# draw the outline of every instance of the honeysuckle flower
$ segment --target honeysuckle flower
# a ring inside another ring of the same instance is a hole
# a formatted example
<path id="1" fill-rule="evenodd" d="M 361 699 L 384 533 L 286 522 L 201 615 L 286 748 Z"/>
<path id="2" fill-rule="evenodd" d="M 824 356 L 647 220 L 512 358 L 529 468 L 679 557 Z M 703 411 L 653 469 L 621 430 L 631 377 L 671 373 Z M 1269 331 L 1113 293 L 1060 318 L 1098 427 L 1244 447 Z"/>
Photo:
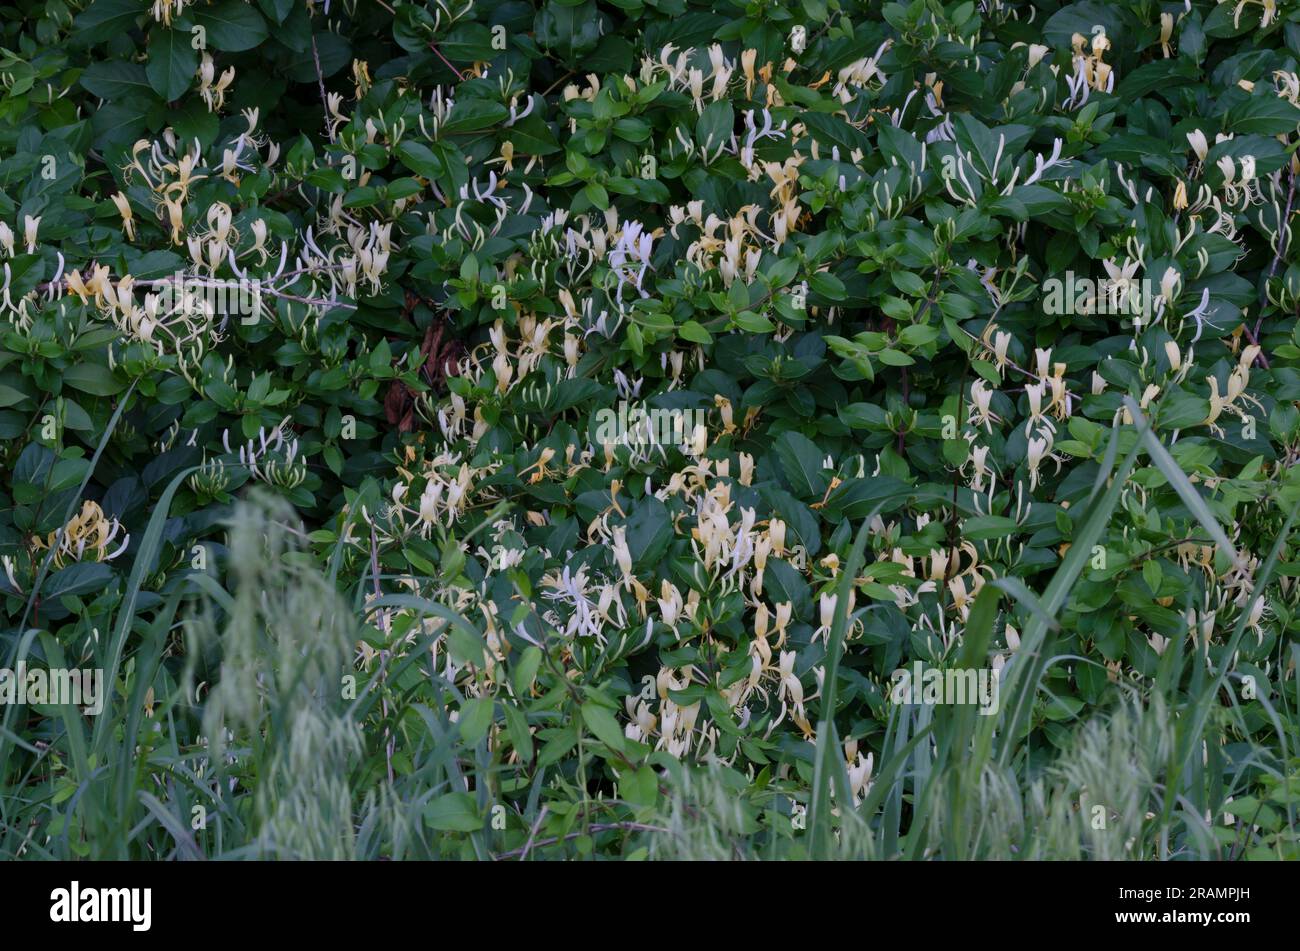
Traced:
<path id="1" fill-rule="evenodd" d="M 1035 426 L 1046 427 L 1052 426 L 1043 413 L 1043 396 L 1047 390 L 1045 383 L 1028 383 L 1024 389 L 1024 395 L 1030 405 L 1030 415 L 1024 424 L 1024 433 L 1028 434 Z"/>
<path id="2" fill-rule="evenodd" d="M 786 535 L 787 525 L 782 519 L 773 517 L 769 522 L 768 531 L 768 537 L 771 541 L 773 553 L 780 559 L 786 556 Z"/>
<path id="3" fill-rule="evenodd" d="M 1223 188 L 1225 200 L 1230 207 L 1243 202 L 1252 203 L 1262 200 L 1256 180 L 1256 165 L 1254 156 L 1248 155 L 1240 156 L 1240 168 L 1230 155 L 1223 155 L 1216 163 L 1224 177 Z"/>
<path id="4" fill-rule="evenodd" d="M 1229 375 L 1226 394 L 1220 395 L 1217 377 L 1213 375 L 1206 377 L 1210 392 L 1208 399 L 1210 408 L 1206 418 L 1200 424 L 1210 426 L 1211 431 L 1221 435 L 1223 431 L 1215 424 L 1218 418 L 1225 410 L 1240 416 L 1246 412 L 1235 404 L 1238 399 L 1243 399 L 1260 406 L 1259 402 L 1246 393 L 1250 375 L 1250 367 L 1260 350 L 1258 346 L 1252 344 L 1244 349 L 1238 364 Z"/>
<path id="5" fill-rule="evenodd" d="M 1058 419 L 1064 421 L 1070 417 L 1072 410 L 1072 398 L 1066 387 L 1064 376 L 1066 364 L 1057 362 L 1053 367 L 1052 375 L 1046 378 L 1046 384 L 1050 389 L 1052 395 L 1047 409 Z"/>
<path id="6" fill-rule="evenodd" d="M 151 14 L 155 20 L 165 26 L 169 26 L 175 18 L 181 16 L 186 6 L 191 0 L 154 0 L 151 7 Z"/>
<path id="7" fill-rule="evenodd" d="M 83 304 L 87 302 L 89 292 L 78 271 L 74 269 L 65 275 L 64 279 L 67 290 L 77 295 Z"/>
<path id="8" fill-rule="evenodd" d="M 1040 429 L 1037 434 L 1029 437 L 1027 443 L 1026 463 L 1030 476 L 1030 489 L 1037 489 L 1039 482 L 1039 469 L 1043 461 L 1049 459 L 1055 460 L 1056 458 L 1052 453 L 1052 440 L 1050 432 L 1044 429 Z"/>
<path id="9" fill-rule="evenodd" d="M 971 448 L 967 463 L 973 470 L 970 487 L 973 492 L 980 493 L 984 491 L 985 483 L 985 477 L 993 471 L 987 462 L 990 446 L 971 446 Z"/>
<path id="10" fill-rule="evenodd" d="M 133 213 L 126 195 L 122 192 L 118 192 L 110 196 L 122 219 L 123 232 L 128 240 L 134 240 L 135 236 L 134 229 Z"/>
<path id="11" fill-rule="evenodd" d="M 997 368 L 1001 375 L 1007 363 L 1007 353 L 1011 339 L 1010 333 L 999 331 L 994 336 L 993 354 Z"/>
<path id="12" fill-rule="evenodd" d="M 196 72 L 200 82 L 199 94 L 210 112 L 218 112 L 225 103 L 225 92 L 235 78 L 235 70 L 233 66 L 224 70 L 218 79 L 215 74 L 215 64 L 210 54 L 204 52 Z"/>
<path id="13" fill-rule="evenodd" d="M 849 783 L 855 806 L 859 804 L 870 790 L 874 759 L 874 753 L 863 754 L 855 750 L 850 756 L 851 762 L 848 768 Z"/>
<path id="14" fill-rule="evenodd" d="M 1172 13 L 1163 11 L 1160 15 L 1160 31 L 1159 40 L 1164 58 L 1169 58 L 1172 54 L 1170 42 L 1171 41 L 1174 24 L 1174 19 Z"/>
<path id="15" fill-rule="evenodd" d="M 1053 140 L 1052 150 L 1049 157 L 1045 159 L 1041 154 L 1034 154 L 1034 170 L 1025 180 L 1022 184 L 1027 185 L 1036 184 L 1042 177 L 1045 172 L 1054 167 L 1063 163 L 1061 157 L 1063 142 L 1059 137 Z M 1012 182 L 1006 186 L 1006 191 L 1010 190 Z"/>
<path id="16" fill-rule="evenodd" d="M 1271 24 L 1277 13 L 1276 0 L 1237 0 L 1233 13 L 1234 30 L 1240 28 L 1240 17 L 1246 6 L 1254 4 L 1261 7 L 1259 29 L 1265 29 Z M 1220 3 L 1232 2 L 1232 0 L 1216 0 Z"/>
<path id="17" fill-rule="evenodd" d="M 1164 349 L 1166 356 L 1172 370 L 1177 372 L 1182 365 L 1182 356 L 1180 351 L 1176 342 L 1170 340 L 1165 342 Z"/>
<path id="18" fill-rule="evenodd" d="M 1192 319 L 1196 325 L 1196 333 L 1190 343 L 1194 345 L 1202 335 L 1203 329 L 1206 325 L 1218 330 L 1215 325 L 1208 320 L 1210 298 L 1208 286 L 1202 290 L 1202 298 L 1197 307 L 1188 313 L 1186 317 Z"/>
<path id="19" fill-rule="evenodd" d="M 662 579 L 660 597 L 656 600 L 664 623 L 677 632 L 677 622 L 681 616 L 683 605 L 683 600 L 679 591 L 673 584 L 666 579 Z"/>
<path id="20" fill-rule="evenodd" d="M 130 535 L 123 532 L 123 528 L 117 518 L 108 518 L 97 502 L 85 500 L 78 514 L 74 515 L 61 529 L 49 533 L 47 537 L 34 536 L 31 543 L 39 550 L 54 550 L 54 564 L 59 567 L 71 562 L 91 561 L 100 562 L 113 561 L 129 548 Z M 120 535 L 124 536 L 115 548 L 111 547 Z"/>
<path id="21" fill-rule="evenodd" d="M 250 227 L 255 242 L 248 252 L 258 254 L 260 264 L 264 264 L 270 256 L 265 246 L 268 234 L 266 221 L 260 218 L 253 221 Z"/>
<path id="22" fill-rule="evenodd" d="M 632 575 L 632 557 L 626 541 L 626 529 L 620 526 L 612 530 L 611 546 L 615 560 L 624 579 L 629 579 Z"/>
<path id="23" fill-rule="evenodd" d="M 1162 388 L 1155 384 L 1149 384 L 1144 390 L 1139 402 L 1139 408 L 1146 411 L 1151 403 L 1160 392 Z M 1134 420 L 1127 404 L 1119 411 L 1119 416 L 1126 425 L 1134 425 Z"/>
<path id="24" fill-rule="evenodd" d="M 639 699 L 634 695 L 625 697 L 625 706 L 630 721 L 624 726 L 624 732 L 626 737 L 638 742 L 647 742 L 654 734 L 658 720 L 653 714 L 648 702 Z"/>
<path id="25" fill-rule="evenodd" d="M 812 633 L 811 640 L 814 644 L 819 637 L 828 640 L 833 622 L 837 601 L 837 594 L 832 593 L 823 593 L 819 597 L 820 626 Z"/>
<path id="26" fill-rule="evenodd" d="M 1160 284 L 1160 296 L 1164 302 L 1171 302 L 1176 298 L 1182 283 L 1181 273 L 1172 267 L 1168 267 L 1162 276 Z"/>
<path id="27" fill-rule="evenodd" d="M 715 394 L 715 407 L 719 410 L 722 420 L 724 434 L 730 434 L 736 431 L 736 426 L 733 419 L 733 413 L 731 401 L 720 394 Z"/>
<path id="28" fill-rule="evenodd" d="M 36 250 L 38 228 L 42 219 L 40 216 L 34 217 L 30 215 L 24 215 L 24 239 L 25 249 L 28 254 L 33 254 Z"/>
<path id="29" fill-rule="evenodd" d="M 331 137 L 336 136 L 339 128 L 350 121 L 350 117 L 342 112 L 342 107 L 344 100 L 342 94 L 336 93 L 328 93 L 326 100 L 326 110 L 329 117 L 329 132 Z"/>
<path id="30" fill-rule="evenodd" d="M 439 518 L 439 504 L 444 487 L 441 483 L 430 482 L 425 488 L 420 498 L 419 515 L 420 521 L 426 525 L 432 525 L 437 523 Z"/>
<path id="31" fill-rule="evenodd" d="M 780 695 L 783 700 L 787 699 L 796 706 L 801 706 L 804 698 L 803 687 L 799 679 L 794 672 L 794 666 L 797 658 L 796 651 L 780 651 L 778 663 L 778 671 L 780 679 Z"/>
<path id="32" fill-rule="evenodd" d="M 739 469 L 740 470 L 738 479 L 741 485 L 747 486 L 752 483 L 754 461 L 752 455 L 742 452 L 738 454 Z"/>
<path id="33" fill-rule="evenodd" d="M 165 214 L 167 222 L 172 230 L 170 236 L 173 244 L 181 244 L 183 240 L 184 226 L 183 210 L 179 201 L 169 198 L 163 200 L 160 204 L 160 217 Z"/>
<path id="34" fill-rule="evenodd" d="M 844 103 L 851 101 L 854 89 L 870 88 L 873 83 L 883 84 L 888 78 L 877 65 L 881 57 L 891 48 L 893 41 L 887 38 L 878 48 L 873 56 L 859 59 L 851 63 L 839 70 L 836 84 L 832 93 Z"/>
<path id="35" fill-rule="evenodd" d="M 1138 287 L 1134 279 L 1138 269 L 1141 265 L 1141 261 L 1126 258 L 1122 264 L 1117 264 L 1112 257 L 1101 261 L 1107 274 L 1107 292 L 1114 295 L 1113 300 L 1116 304 L 1122 301 L 1128 300 Z"/>
<path id="36" fill-rule="evenodd" d="M 1036 369 L 1036 373 L 1040 382 L 1044 381 L 1048 378 L 1051 359 L 1051 348 L 1036 348 L 1034 352 Z"/>
<path id="37" fill-rule="evenodd" d="M 774 625 L 773 629 L 779 637 L 775 646 L 779 647 L 785 642 L 786 630 L 793 614 L 793 602 L 786 601 L 775 604 Z"/>
<path id="38" fill-rule="evenodd" d="M 976 427 L 982 427 L 988 432 L 992 433 L 992 421 L 997 418 L 991 411 L 991 401 L 993 394 L 982 379 L 977 379 L 971 383 L 971 403 L 967 423 Z"/>

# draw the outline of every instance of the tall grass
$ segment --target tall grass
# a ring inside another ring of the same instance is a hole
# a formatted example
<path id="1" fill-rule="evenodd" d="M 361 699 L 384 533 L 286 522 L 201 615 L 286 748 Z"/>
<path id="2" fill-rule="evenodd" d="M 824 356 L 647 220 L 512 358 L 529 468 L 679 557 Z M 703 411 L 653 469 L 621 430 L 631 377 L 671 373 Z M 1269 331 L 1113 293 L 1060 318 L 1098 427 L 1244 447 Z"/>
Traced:
<path id="1" fill-rule="evenodd" d="M 233 811 L 225 792 L 232 787 L 252 788 L 254 807 L 244 830 L 251 852 L 259 857 L 330 859 L 355 857 L 350 775 L 363 746 L 358 725 L 348 714 L 343 693 L 359 628 L 346 603 L 311 564 L 300 557 L 288 528 L 295 517 L 289 506 L 264 496 L 243 510 L 232 526 L 230 546 L 234 593 L 219 622 L 210 606 L 191 625 L 193 661 L 219 655 L 219 679 L 207 696 L 202 723 L 211 753 L 204 764 L 218 825 L 226 822 Z"/>
<path id="2" fill-rule="evenodd" d="M 1228 857 L 1212 825 L 1224 821 L 1228 801 L 1243 789 L 1222 783 L 1220 748 L 1236 735 L 1246 735 L 1234 700 L 1223 703 L 1229 663 L 1240 645 L 1251 606 L 1271 581 L 1297 513 L 1291 509 L 1215 669 L 1207 652 L 1185 655 L 1179 642 L 1165 659 L 1149 704 L 1126 698 L 1112 715 L 1083 725 L 1074 747 L 1044 776 L 1034 777 L 1024 737 L 1048 667 L 1066 659 L 1053 653 L 1053 633 L 1092 548 L 1116 510 L 1125 484 L 1143 450 L 1222 549 L 1236 558 L 1230 542 L 1189 480 L 1160 444 L 1138 407 L 1128 400 L 1138 439 L 1116 426 L 1063 562 L 1039 599 L 1015 582 L 996 581 L 984 587 L 972 608 L 958 663 L 964 668 L 984 665 L 1002 597 L 1008 596 L 1022 609 L 1022 643 L 1003 675 L 999 714 L 981 718 L 971 706 L 940 706 L 898 713 L 890 720 L 875 785 L 855 814 L 871 831 L 862 857 L 949 858 L 1124 858 Z M 827 689 L 810 807 L 809 851 L 816 858 L 836 857 L 831 801 L 847 802 L 847 769 L 836 748 L 834 691 Z M 1288 750 L 1300 732 L 1295 706 L 1279 711 L 1269 707 L 1278 748 L 1256 748 L 1235 775 L 1264 772 L 1285 781 L 1297 770 Z M 827 683 L 831 685 L 847 625 L 846 593 L 860 563 L 860 537 L 841 585 L 831 636 Z M 1284 831 L 1271 840 L 1278 853 L 1295 853 L 1297 841 L 1293 797 L 1287 797 Z"/>
<path id="3" fill-rule="evenodd" d="M 121 675 L 122 689 L 92 723 L 74 709 L 23 725 L 15 708 L 6 709 L 0 739 L 0 856 L 199 859 L 541 858 L 590 854 L 593 835 L 603 836 L 605 854 L 657 858 L 1150 859 L 1296 857 L 1295 794 L 1300 720 L 1295 702 L 1262 700 L 1271 731 L 1269 743 L 1241 743 L 1254 734 L 1233 690 L 1229 662 L 1242 642 L 1249 605 L 1223 648 L 1208 653 L 1173 641 L 1147 691 L 1118 683 L 1110 709 L 1072 726 L 1072 740 L 1053 758 L 1033 746 L 1026 727 L 1047 696 L 1045 673 L 1058 663 L 1086 663 L 1055 648 L 1071 590 L 1143 451 L 1216 538 L 1225 535 L 1132 406 L 1136 429 L 1115 430 L 1091 495 L 1080 507 L 1072 547 L 1040 596 L 1011 581 L 989 582 L 973 603 L 957 663 L 983 667 L 999 626 L 1013 616 L 1024 634 L 1013 661 L 1004 671 L 998 715 L 979 717 L 972 706 L 892 707 L 870 787 L 855 802 L 836 725 L 836 676 L 849 620 L 846 594 L 862 563 L 867 536 L 861 531 L 846 566 L 831 633 L 811 784 L 784 763 L 747 776 L 716 762 L 662 766 L 657 805 L 632 812 L 634 822 L 593 820 L 594 801 L 586 765 L 504 763 L 494 743 L 456 719 L 467 701 L 434 667 L 430 647 L 454 627 L 473 642 L 484 633 L 448 608 L 409 594 L 384 594 L 362 610 L 335 587 L 336 556 L 326 572 L 299 546 L 303 533 L 287 505 L 255 493 L 240 505 L 229 529 L 228 582 L 194 574 L 145 615 L 136 607 L 160 545 L 169 503 L 183 473 L 167 489 L 144 534 L 117 623 L 93 645 L 93 662 Z M 377 668 L 358 670 L 352 652 L 377 610 L 403 608 L 429 619 L 408 642 L 390 642 Z M 481 817 L 508 800 L 515 837 L 510 848 L 485 824 L 446 822 L 450 807 Z M 1296 515 L 1292 510 L 1256 578 L 1253 597 L 1260 597 L 1276 570 Z M 64 663 L 63 644 L 29 630 L 18 640 L 17 659 L 37 648 L 54 666 Z M 1270 784 L 1285 793 L 1267 802 L 1260 789 Z"/>

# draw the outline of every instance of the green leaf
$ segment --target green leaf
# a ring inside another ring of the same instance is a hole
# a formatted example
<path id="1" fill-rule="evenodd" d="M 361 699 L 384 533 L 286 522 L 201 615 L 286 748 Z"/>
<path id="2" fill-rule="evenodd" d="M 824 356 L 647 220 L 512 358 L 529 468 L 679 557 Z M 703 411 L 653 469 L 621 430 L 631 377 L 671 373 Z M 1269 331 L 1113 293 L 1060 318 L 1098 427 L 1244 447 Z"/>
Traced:
<path id="1" fill-rule="evenodd" d="M 99 364 L 81 363 L 68 368 L 62 375 L 63 382 L 76 389 L 98 396 L 108 396 L 121 392 L 127 385 L 118 380 L 108 367 Z"/>
<path id="2" fill-rule="evenodd" d="M 146 72 L 150 85 L 164 100 L 171 101 L 178 99 L 192 84 L 198 65 L 198 52 L 191 47 L 191 34 L 178 29 L 156 28 L 150 31 Z"/>
<path id="3" fill-rule="evenodd" d="M 524 650 L 517 665 L 514 669 L 512 680 L 516 692 L 519 696 L 526 697 L 531 689 L 541 662 L 542 656 L 541 650 L 535 646 L 530 646 Z"/>
<path id="4" fill-rule="evenodd" d="M 480 697 L 468 700 L 462 707 L 458 721 L 462 738 L 469 747 L 477 746 L 486 734 L 493 721 L 494 700 L 490 697 Z"/>
<path id="5" fill-rule="evenodd" d="M 268 38 L 268 30 L 265 20 L 254 8 L 242 0 L 225 0 L 210 6 L 193 6 L 192 17 L 195 23 L 205 28 L 209 45 L 218 50 L 229 52 L 237 52 L 252 49 L 262 44 Z"/>
<path id="6" fill-rule="evenodd" d="M 582 704 L 581 710 L 583 721 L 594 736 L 611 749 L 621 753 L 625 747 L 625 736 L 615 717 L 608 709 L 592 702 Z"/>
<path id="7" fill-rule="evenodd" d="M 820 271 L 811 275 L 809 279 L 809 286 L 812 291 L 820 296 L 827 298 L 833 301 L 839 301 L 844 299 L 846 295 L 845 285 L 839 278 L 827 271 Z"/>
<path id="8" fill-rule="evenodd" d="M 407 139 L 401 142 L 395 149 L 395 155 L 407 168 L 428 179 L 435 179 L 444 174 L 445 169 L 442 161 L 430 148 L 419 142 Z"/>
<path id="9" fill-rule="evenodd" d="M 529 730 L 526 716 L 512 704 L 507 703 L 503 705 L 508 732 L 512 745 L 522 760 L 526 762 L 532 759 L 534 746 L 532 737 Z"/>
<path id="10" fill-rule="evenodd" d="M 108 100 L 120 99 L 136 93 L 146 93 L 152 102 L 153 90 L 143 65 L 115 60 L 91 63 L 82 74 L 79 81 L 81 85 L 93 95 Z"/>
<path id="11" fill-rule="evenodd" d="M 884 364 L 891 366 L 904 367 L 913 365 L 916 361 L 908 355 L 892 348 L 887 348 L 874 355 Z"/>
<path id="12" fill-rule="evenodd" d="M 424 809 L 425 824 L 438 831 L 471 832 L 481 830 L 485 821 L 479 816 L 474 798 L 470 794 L 461 792 L 454 792 L 441 795 L 430 802 Z"/>
<path id="13" fill-rule="evenodd" d="M 713 343 L 713 338 L 705 328 L 697 322 L 693 320 L 689 320 L 679 328 L 678 333 L 683 339 L 695 343 L 707 345 Z"/>
<path id="14" fill-rule="evenodd" d="M 927 283 L 920 276 L 908 271 L 893 271 L 890 275 L 892 281 L 899 290 L 913 297 L 925 297 L 928 289 Z"/>
<path id="15" fill-rule="evenodd" d="M 1207 504 L 1175 461 L 1160 442 L 1132 398 L 1126 397 L 1124 403 L 1142 435 L 1142 444 L 1150 455 L 1154 463 L 1188 509 L 1215 541 L 1221 551 L 1229 555 L 1236 564 L 1240 557 L 1236 550 Z"/>
<path id="16" fill-rule="evenodd" d="M 30 398 L 27 394 L 8 385 L 4 384 L 0 384 L 0 408 L 12 406 L 19 404 Z"/>
<path id="17" fill-rule="evenodd" d="M 103 590 L 114 576 L 110 565 L 99 562 L 82 562 L 67 566 L 50 574 L 42 589 L 45 598 L 52 600 L 67 596 L 80 595 Z"/>
<path id="18" fill-rule="evenodd" d="M 536 40 L 546 49 L 552 52 L 568 65 L 578 66 L 577 59 L 595 49 L 599 41 L 601 17 L 594 0 L 568 6 L 549 0 L 537 15 L 535 23 Z"/>
<path id="19" fill-rule="evenodd" d="M 928 325 L 919 324 L 906 326 L 899 333 L 899 342 L 910 347 L 919 347 L 930 343 L 938 338 L 938 330 Z"/>
<path id="20" fill-rule="evenodd" d="M 820 501 L 830 482 L 822 466 L 824 455 L 814 442 L 796 431 L 789 431 L 778 436 L 773 447 L 780 462 L 782 470 L 790 483 L 794 494 L 805 500 Z"/>
<path id="21" fill-rule="evenodd" d="M 651 494 L 637 503 L 627 522 L 626 538 L 633 557 L 633 564 L 637 569 L 654 566 L 662 558 L 673 538 L 672 517 L 663 502 Z"/>
<path id="22" fill-rule="evenodd" d="M 1018 526 L 1014 519 L 1001 516 L 983 515 L 965 519 L 962 524 L 962 536 L 973 541 L 1008 537 L 1015 533 Z"/>
<path id="23" fill-rule="evenodd" d="M 729 142 L 734 128 L 734 109 L 730 101 L 724 99 L 712 103 L 703 110 L 696 122 L 695 131 L 695 140 L 711 158 L 723 143 Z"/>
<path id="24" fill-rule="evenodd" d="M 102 42 L 124 33 L 135 25 L 138 20 L 148 16 L 148 7 L 136 0 L 95 0 L 84 11 L 77 16 L 73 24 L 73 35 L 78 44 L 85 45 Z"/>
<path id="25" fill-rule="evenodd" d="M 1249 97 L 1243 104 L 1230 110 L 1224 119 L 1227 131 L 1238 134 L 1258 134 L 1270 136 L 1294 133 L 1300 125 L 1300 109 L 1288 101 L 1271 93 Z"/>

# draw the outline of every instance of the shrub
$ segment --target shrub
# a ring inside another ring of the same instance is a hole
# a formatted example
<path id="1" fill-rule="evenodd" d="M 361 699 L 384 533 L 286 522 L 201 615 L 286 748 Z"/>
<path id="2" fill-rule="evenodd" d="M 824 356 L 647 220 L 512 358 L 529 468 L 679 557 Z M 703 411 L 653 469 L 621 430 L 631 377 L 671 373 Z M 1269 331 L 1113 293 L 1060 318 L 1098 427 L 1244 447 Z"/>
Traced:
<path id="1" fill-rule="evenodd" d="M 466 855 L 652 854 L 994 856 L 1025 854 L 1024 821 L 1051 816 L 1054 856 L 1294 855 L 1296 559 L 1290 532 L 1300 491 L 1300 258 L 1292 246 L 1300 103 L 1300 13 L 1262 3 L 701 2 L 686 0 L 346 3 L 20 0 L 0 15 L 1 452 L 8 479 L 0 515 L 5 658 L 104 667 L 114 689 L 103 721 L 43 706 L 4 708 L 0 776 L 2 848 L 36 854 Z M 985 673 L 985 708 L 898 704 L 899 670 Z M 1098 760 L 1099 736 L 1159 733 L 1168 762 Z M 1098 828 L 1079 797 L 1096 794 L 1102 774 L 1115 789 Z M 317 658 L 306 683 L 281 681 L 287 656 Z M 717 828 L 683 832 L 684 817 L 723 809 Z M 217 814 L 221 830 L 188 828 L 194 806 Z M 1268 818 L 1242 817 L 1234 795 Z"/>

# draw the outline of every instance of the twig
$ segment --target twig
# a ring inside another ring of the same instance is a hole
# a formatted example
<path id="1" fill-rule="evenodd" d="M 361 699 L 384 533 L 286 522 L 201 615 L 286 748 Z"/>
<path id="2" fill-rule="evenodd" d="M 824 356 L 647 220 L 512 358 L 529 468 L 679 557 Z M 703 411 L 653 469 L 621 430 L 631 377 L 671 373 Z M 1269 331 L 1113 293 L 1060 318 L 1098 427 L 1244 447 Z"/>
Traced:
<path id="1" fill-rule="evenodd" d="M 1285 239 L 1296 189 L 1295 168 L 1293 162 L 1288 162 L 1289 184 L 1286 208 L 1278 223 L 1278 247 L 1261 290 L 1260 312 L 1252 332 L 1249 328 L 1245 328 L 1248 337 L 1252 343 L 1261 346 L 1256 361 L 1264 370 L 1270 367 L 1262 346 L 1258 341 L 1264 317 L 1263 303 L 1267 293 L 1267 283 L 1274 275 L 1286 248 Z"/>
<path id="2" fill-rule="evenodd" d="M 537 832 L 545 818 L 549 812 L 549 806 L 544 804 L 530 831 L 530 833 L 525 845 L 519 857 L 519 861 L 524 861 L 533 844 Z"/>
<path id="3" fill-rule="evenodd" d="M 1254 331 L 1243 321 L 1242 328 L 1250 343 L 1259 346 L 1260 350 L 1256 357 L 1255 362 L 1264 369 L 1271 369 L 1269 362 L 1258 339 L 1259 327 L 1259 323 L 1263 318 L 1262 312 L 1254 330 Z"/>
<path id="4" fill-rule="evenodd" d="M 314 32 L 311 37 L 311 42 L 313 58 L 325 120 L 327 134 L 331 144 L 335 144 L 335 137 L 328 104 L 328 99 L 323 77 L 323 73 Z"/>
<path id="5" fill-rule="evenodd" d="M 541 95 L 544 97 L 548 95 L 559 86 L 575 75 L 575 71 L 569 70 L 562 76 L 549 86 Z"/>
<path id="6" fill-rule="evenodd" d="M 1037 374 L 1020 366 L 1009 359 L 1004 359 L 1002 362 L 1019 372 L 1026 377 L 1037 382 L 1039 378 Z M 969 338 L 983 346 L 984 341 L 964 328 L 960 328 Z"/>
<path id="7" fill-rule="evenodd" d="M 466 77 L 455 66 L 451 64 L 434 43 L 430 43 L 429 47 L 438 57 L 453 73 L 456 77 L 458 81 L 463 81 Z"/>

